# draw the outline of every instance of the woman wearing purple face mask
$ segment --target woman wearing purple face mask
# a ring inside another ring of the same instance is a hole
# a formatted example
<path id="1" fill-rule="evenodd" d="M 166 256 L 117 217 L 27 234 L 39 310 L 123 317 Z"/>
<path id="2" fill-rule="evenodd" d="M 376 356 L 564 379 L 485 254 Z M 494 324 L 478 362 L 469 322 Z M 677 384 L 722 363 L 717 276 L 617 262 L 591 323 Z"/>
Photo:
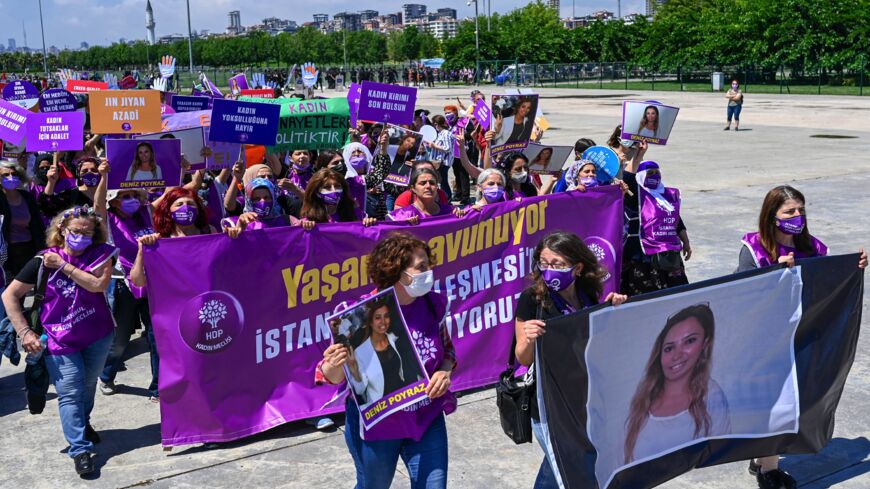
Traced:
<path id="1" fill-rule="evenodd" d="M 310 230 L 318 223 L 352 222 L 358 220 L 355 208 L 356 204 L 349 194 L 348 184 L 342 176 L 336 172 L 328 169 L 321 169 L 312 177 L 306 190 L 300 215 L 303 228 Z M 369 225 L 374 224 L 374 219 L 368 218 L 363 222 Z"/>
<path id="2" fill-rule="evenodd" d="M 623 181 L 628 190 L 624 198 L 624 211 L 628 227 L 628 234 L 623 245 L 623 264 L 621 278 L 621 291 L 632 296 L 688 283 L 683 262 L 691 258 L 692 252 L 686 228 L 680 216 L 681 199 L 679 189 L 664 186 L 659 165 L 653 161 L 643 161 L 638 165 L 636 174 L 632 163 L 623 170 Z"/>
<path id="3" fill-rule="evenodd" d="M 475 209 L 480 210 L 483 206 L 508 201 L 505 188 L 507 184 L 506 176 L 498 170 L 493 168 L 489 168 L 482 171 L 477 178 L 477 184 L 479 188 L 481 197 L 473 206 Z"/>
<path id="4" fill-rule="evenodd" d="M 828 249 L 821 241 L 811 235 L 807 226 L 805 198 L 802 193 L 790 186 L 784 185 L 771 189 L 765 196 L 758 219 L 758 231 L 744 235 L 740 251 L 737 272 L 781 264 L 792 267 L 797 259 L 828 255 Z M 768 489 L 783 487 L 796 487 L 794 477 L 778 468 L 779 456 L 775 455 L 751 460 L 749 466 L 749 472 L 756 477 L 759 488 Z M 858 268 L 867 268 L 868 258 L 864 250 L 860 249 Z"/>
<path id="5" fill-rule="evenodd" d="M 238 226 L 240 230 L 251 229 L 261 229 L 275 227 L 298 225 L 300 220 L 283 213 L 277 198 L 277 190 L 271 180 L 263 178 L 255 178 L 245 187 L 245 201 L 244 212 L 238 217 L 227 217 L 222 222 L 222 226 L 231 228 Z"/>
<path id="6" fill-rule="evenodd" d="M 45 246 L 45 230 L 37 203 L 37 199 L 23 187 L 22 183 L 28 181 L 25 172 L 17 161 L 5 159 L 0 162 L 0 183 L 2 183 L 2 192 L 0 192 L 0 213 L 3 217 L 2 228 L 3 245 L 6 249 L 4 253 L 0 249 L 0 256 L 6 256 L 6 261 L 0 263 L 10 280 Z M 8 283 L 4 279 L 1 284 Z"/>
<path id="7" fill-rule="evenodd" d="M 133 285 L 130 274 L 138 252 L 138 237 L 154 234 L 152 218 L 153 209 L 145 190 L 117 190 L 107 191 L 104 179 L 98 187 L 95 196 L 95 209 L 107 225 L 109 235 L 119 252 L 118 261 L 112 272 L 112 280 L 108 293 L 113 316 L 116 326 L 114 339 L 108 356 L 99 378 L 99 389 L 104 396 L 116 393 L 114 381 L 126 349 L 135 330 L 144 325 L 148 342 L 152 377 L 148 388 L 149 400 L 156 402 L 158 398 L 158 381 L 159 359 L 154 338 L 149 306 L 145 288 Z M 109 173 L 108 163 L 103 162 L 98 169 L 102 173 Z"/>
<path id="8" fill-rule="evenodd" d="M 742 109 L 742 105 L 744 97 L 743 93 L 740 90 L 738 80 L 733 80 L 730 88 L 724 97 L 728 100 L 727 109 L 727 124 L 724 130 L 730 130 L 731 122 L 733 117 L 735 121 L 735 131 L 739 131 L 740 114 Z"/>
<path id="9" fill-rule="evenodd" d="M 106 232 L 102 221 L 91 208 L 70 208 L 52 220 L 47 239 L 48 248 L 39 256 L 31 260 L 6 289 L 2 296 L 4 306 L 25 350 L 35 354 L 47 349 L 42 356 L 57 393 L 61 426 L 69 448 L 68 455 L 73 459 L 76 472 L 83 475 L 94 471 L 94 444 L 101 440 L 91 425 L 90 415 L 94 405 L 97 377 L 104 365 L 112 339 L 114 325 L 105 294 L 111 279 L 112 262 L 118 251 L 106 243 Z M 48 275 L 40 318 L 45 331 L 33 331 L 20 308 L 22 299 L 37 284 L 40 272 Z M 68 314 L 74 310 L 90 311 L 86 314 Z M 42 333 L 48 337 L 44 344 L 40 338 Z"/>
<path id="10" fill-rule="evenodd" d="M 356 205 L 355 209 L 358 219 L 363 220 L 367 215 L 376 218 L 378 199 L 367 191 L 367 181 L 375 178 L 369 173 L 377 170 L 372 167 L 373 157 L 366 145 L 358 143 L 350 143 L 344 147 L 341 156 L 347 169 L 344 176 L 349 188 L 350 194 Z M 372 195 L 371 209 L 369 207 L 369 195 Z M 379 171 L 385 171 L 386 167 L 380 166 Z"/>
<path id="11" fill-rule="evenodd" d="M 516 359 L 524 365 L 531 366 L 535 361 L 535 340 L 547 332 L 545 321 L 605 302 L 610 302 L 616 306 L 627 301 L 627 296 L 612 292 L 604 296 L 602 282 L 608 273 L 598 262 L 596 256 L 576 234 L 564 232 L 554 232 L 544 237 L 534 250 L 533 257 L 534 268 L 532 274 L 533 285 L 522 292 L 518 300 L 515 316 Z M 558 488 L 557 473 L 551 468 L 555 458 L 546 433 L 542 427 L 535 398 L 533 396 L 532 410 L 532 425 L 535 436 L 545 453 L 534 487 L 538 489 Z"/>

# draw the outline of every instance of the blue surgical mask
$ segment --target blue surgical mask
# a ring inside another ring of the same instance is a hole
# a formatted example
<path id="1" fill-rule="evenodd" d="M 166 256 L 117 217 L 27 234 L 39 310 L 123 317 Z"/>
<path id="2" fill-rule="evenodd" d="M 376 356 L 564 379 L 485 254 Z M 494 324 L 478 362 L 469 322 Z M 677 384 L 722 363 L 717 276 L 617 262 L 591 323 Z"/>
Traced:
<path id="1" fill-rule="evenodd" d="M 2 179 L 2 187 L 7 190 L 12 190 L 18 188 L 20 185 L 21 181 L 19 177 L 15 175 L 4 177 Z"/>
<path id="2" fill-rule="evenodd" d="M 139 200 L 135 198 L 128 198 L 126 199 L 122 199 L 120 206 L 121 210 L 127 215 L 131 215 L 137 212 L 140 208 L 141 204 Z"/>

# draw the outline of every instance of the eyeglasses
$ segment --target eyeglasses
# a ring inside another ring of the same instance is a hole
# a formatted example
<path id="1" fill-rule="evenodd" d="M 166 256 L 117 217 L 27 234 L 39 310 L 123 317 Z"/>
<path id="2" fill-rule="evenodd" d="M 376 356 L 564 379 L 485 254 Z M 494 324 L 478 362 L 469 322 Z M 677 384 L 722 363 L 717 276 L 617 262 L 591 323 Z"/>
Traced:
<path id="1" fill-rule="evenodd" d="M 94 233 L 95 232 L 81 229 L 67 228 L 67 231 L 74 234 L 79 235 L 91 237 L 93 237 Z"/>
<path id="2" fill-rule="evenodd" d="M 562 269 L 569 268 L 571 265 L 561 261 L 557 262 L 551 262 L 539 261 L 539 267 L 541 270 Z"/>

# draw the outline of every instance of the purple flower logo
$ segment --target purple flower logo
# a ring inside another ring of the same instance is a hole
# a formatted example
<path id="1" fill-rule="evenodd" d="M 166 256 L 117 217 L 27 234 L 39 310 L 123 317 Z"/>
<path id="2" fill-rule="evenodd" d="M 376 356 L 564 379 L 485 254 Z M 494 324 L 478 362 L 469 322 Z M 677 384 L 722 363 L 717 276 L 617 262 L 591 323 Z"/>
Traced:
<path id="1" fill-rule="evenodd" d="M 240 133 L 239 136 L 239 141 L 243 143 L 244 143 L 247 141 L 249 137 L 247 133 Z"/>
<path id="2" fill-rule="evenodd" d="M 179 320 L 179 332 L 183 339 L 193 350 L 203 353 L 216 353 L 229 348 L 236 339 L 244 326 L 244 315 L 241 305 L 236 298 L 228 293 L 220 291 L 211 291 L 199 295 L 191 299 L 184 305 Z"/>
<path id="3" fill-rule="evenodd" d="M 122 124 L 121 128 L 125 131 L 130 131 L 132 128 L 131 124 L 127 122 L 126 122 Z"/>
<path id="4" fill-rule="evenodd" d="M 603 280 L 606 281 L 611 279 L 612 273 L 616 268 L 616 254 L 613 245 L 607 240 L 598 236 L 590 236 L 585 239 L 585 243 L 595 255 L 599 263 L 607 273 Z"/>

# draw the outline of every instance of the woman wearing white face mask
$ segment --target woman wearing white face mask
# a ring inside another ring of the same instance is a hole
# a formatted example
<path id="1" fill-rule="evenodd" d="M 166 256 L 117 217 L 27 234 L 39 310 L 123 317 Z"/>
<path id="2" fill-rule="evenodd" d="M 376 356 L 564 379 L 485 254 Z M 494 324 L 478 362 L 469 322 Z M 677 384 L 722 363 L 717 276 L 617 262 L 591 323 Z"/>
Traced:
<path id="1" fill-rule="evenodd" d="M 401 414 L 415 418 L 413 423 L 394 426 L 396 434 L 388 439 L 371 439 L 371 434 L 360 431 L 359 410 L 348 396 L 345 438 L 356 467 L 357 486 L 377 489 L 390 487 L 400 454 L 406 464 L 411 480 L 411 487 L 445 488 L 447 478 L 447 434 L 443 414 L 454 412 L 457 400 L 449 390 L 452 372 L 456 364 L 455 351 L 444 321 L 450 306 L 446 297 L 431 291 L 434 281 L 431 250 L 425 242 L 408 234 L 397 233 L 379 242 L 369 256 L 368 268 L 371 281 L 379 290 L 394 287 L 402 312 L 415 342 L 428 345 L 427 354 L 423 360 L 423 365 L 430 377 L 426 392 L 430 402 L 421 404 L 417 410 Z M 324 351 L 324 359 L 319 367 L 325 380 L 334 384 L 346 381 L 343 366 L 351 357 L 352 352 L 343 344 L 333 344 Z M 429 426 L 419 439 L 414 438 L 409 426 Z"/>
<path id="2" fill-rule="evenodd" d="M 555 232 L 548 235 L 536 246 L 533 257 L 536 266 L 532 276 L 533 285 L 522 292 L 518 300 L 515 315 L 515 335 L 516 341 L 515 356 L 520 363 L 529 366 L 535 362 L 535 339 L 546 333 L 545 321 L 608 301 L 617 306 L 627 300 L 626 296 L 611 292 L 602 299 L 603 291 L 602 280 L 607 274 L 599 264 L 595 255 L 577 235 L 565 232 Z M 538 409 L 537 400 L 533 398 L 531 410 L 533 432 L 546 455 L 540 467 L 534 487 L 538 489 L 554 488 L 559 486 L 549 461 L 554 457 L 544 426 L 546 419 L 541 417 Z"/>

